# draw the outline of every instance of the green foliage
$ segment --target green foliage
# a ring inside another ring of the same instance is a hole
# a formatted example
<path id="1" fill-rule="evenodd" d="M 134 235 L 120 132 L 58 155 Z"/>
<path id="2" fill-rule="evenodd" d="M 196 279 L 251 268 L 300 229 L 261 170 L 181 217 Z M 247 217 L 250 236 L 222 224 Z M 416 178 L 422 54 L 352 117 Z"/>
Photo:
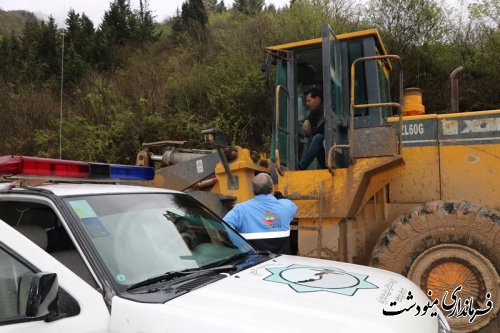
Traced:
<path id="1" fill-rule="evenodd" d="M 221 13 L 227 10 L 227 9 L 223 0 L 221 0 L 218 4 L 216 8 L 216 12 L 219 13 Z"/>
<path id="2" fill-rule="evenodd" d="M 233 3 L 234 8 L 235 8 L 239 11 L 247 15 L 256 15 L 256 14 L 261 12 L 264 5 L 264 0 L 235 0 Z"/>
<path id="3" fill-rule="evenodd" d="M 20 67 L 21 47 L 21 43 L 18 37 L 11 35 L 12 36 L 2 39 L 0 46 L 0 72 L 4 74 L 2 76 L 6 82 L 8 78 L 15 78 L 16 73 Z M 8 80 L 13 84 L 13 79 Z"/>
<path id="4" fill-rule="evenodd" d="M 182 9 L 181 13 L 174 18 L 173 30 L 176 32 L 178 39 L 183 33 L 187 33 L 187 35 L 197 40 L 201 40 L 205 38 L 206 32 L 206 27 L 208 22 L 208 18 L 207 11 L 204 4 L 203 0 L 186 0 L 182 5 Z"/>
<path id="5" fill-rule="evenodd" d="M 57 98 L 46 88 L 27 86 L 16 87 L 10 84 L 0 84 L 0 110 L 2 110 L 2 121 L 0 121 L 0 130 L 2 140 L 0 142 L 0 155 L 11 154 L 20 154 L 35 155 L 37 152 L 35 145 L 34 133 L 37 128 L 46 128 L 51 120 L 57 117 L 58 109 Z"/>
<path id="6" fill-rule="evenodd" d="M 207 12 L 216 12 L 217 6 L 217 0 L 202 0 L 204 6 Z"/>
<path id="7" fill-rule="evenodd" d="M 398 54 L 402 57 L 405 76 L 405 86 L 417 86 L 423 88 L 427 111 L 434 113 L 446 112 L 449 107 L 449 75 L 456 67 L 463 66 L 467 70 L 459 84 L 461 111 L 467 111 L 498 108 L 500 104 L 497 88 L 500 77 L 498 51 L 498 37 L 499 29 L 498 20 L 499 0 L 483 0 L 469 5 L 469 17 L 460 13 L 467 12 L 467 7 L 454 10 L 445 7 L 437 0 L 415 0 L 405 1 L 371 0 L 367 12 L 367 19 L 379 29 L 385 42 L 386 47 L 390 53 Z"/>
<path id="8" fill-rule="evenodd" d="M 95 35 L 95 41 L 94 58 L 97 68 L 104 70 L 114 69 L 123 65 L 125 61 L 119 51 L 121 47 L 130 46 L 139 46 L 159 40 L 159 35 L 155 29 L 154 18 L 149 8 L 148 0 L 141 0 L 139 10 L 133 10 L 130 6 L 130 2 L 126 0 L 116 0 L 110 4 L 110 9 L 104 13 L 103 21 Z"/>
<path id="9" fill-rule="evenodd" d="M 353 1 L 315 0 L 294 0 L 290 6 L 277 12 L 271 11 L 264 12 L 262 16 L 267 16 L 267 20 L 266 25 L 270 26 L 273 44 L 278 44 L 300 40 L 318 38 L 321 32 L 321 25 L 325 22 L 329 23 L 336 34 L 338 34 L 360 30 L 368 27 L 360 21 L 360 6 Z"/>
<path id="10" fill-rule="evenodd" d="M 75 51 L 86 63 L 94 63 L 93 53 L 95 48 L 95 30 L 92 21 L 84 14 L 81 15 L 73 11 L 75 10 L 70 10 L 66 19 L 65 46 L 66 48 L 71 44 Z"/>
<path id="11" fill-rule="evenodd" d="M 222 13 L 222 12 L 227 10 L 225 6 L 224 1 L 222 0 L 220 2 L 217 0 L 203 0 L 203 3 L 207 13 Z"/>
<path id="12" fill-rule="evenodd" d="M 106 162 L 133 164 L 135 160 L 135 154 L 140 146 L 144 139 L 151 141 L 152 137 L 142 137 L 150 128 L 161 122 L 161 117 L 147 107 L 147 101 L 143 99 L 133 102 L 126 99 L 123 94 L 101 80 L 96 80 L 88 92 L 81 96 L 79 105 L 72 109 L 62 124 L 62 156 L 66 159 L 71 159 Z M 59 138 L 58 134 L 59 122 L 51 121 L 48 129 L 36 131 L 35 138 L 39 156 L 58 156 Z"/>
<path id="13" fill-rule="evenodd" d="M 434 43 L 440 40 L 444 36 L 447 27 L 444 23 L 444 13 L 437 0 L 371 0 L 368 7 L 367 14 L 368 21 L 386 33 L 386 43 L 390 48 L 394 47 L 400 51 L 405 51 L 414 46 L 420 46 L 427 43 Z"/>
<path id="14" fill-rule="evenodd" d="M 110 4 L 110 9 L 105 12 L 100 28 L 104 35 L 111 45 L 124 45 L 132 39 L 132 34 L 136 27 L 137 22 L 130 7 L 129 1 L 125 0 L 116 0 Z"/>
<path id="15" fill-rule="evenodd" d="M 498 29 L 500 26 L 500 0 L 482 0 L 480 1 L 471 3 L 468 8 L 469 10 L 469 14 L 479 27 L 490 29 Z"/>

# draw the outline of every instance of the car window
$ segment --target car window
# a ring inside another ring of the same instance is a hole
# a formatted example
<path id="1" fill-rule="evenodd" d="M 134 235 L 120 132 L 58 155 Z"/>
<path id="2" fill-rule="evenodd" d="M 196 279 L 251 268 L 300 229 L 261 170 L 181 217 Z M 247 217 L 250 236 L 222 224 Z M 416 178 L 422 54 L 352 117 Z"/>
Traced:
<path id="1" fill-rule="evenodd" d="M 55 210 L 44 203 L 29 201 L 25 199 L 11 198 L 7 200 L 0 200 L 0 219 L 10 225 L 79 276 L 95 289 L 99 288 L 89 269 L 78 252 L 74 243 L 66 229 L 61 223 Z"/>
<path id="2" fill-rule="evenodd" d="M 31 280 L 34 274 L 34 272 L 16 259 L 10 254 L 0 247 L 0 325 L 15 320 L 25 318 L 26 304 L 30 286 Z"/>

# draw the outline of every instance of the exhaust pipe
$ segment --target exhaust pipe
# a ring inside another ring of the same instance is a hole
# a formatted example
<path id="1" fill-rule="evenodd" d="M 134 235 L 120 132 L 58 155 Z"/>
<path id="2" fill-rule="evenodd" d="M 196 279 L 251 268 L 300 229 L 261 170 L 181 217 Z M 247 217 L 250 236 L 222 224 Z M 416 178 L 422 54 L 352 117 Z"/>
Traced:
<path id="1" fill-rule="evenodd" d="M 464 67 L 458 67 L 452 72 L 450 76 L 451 86 L 450 105 L 450 109 L 448 113 L 456 113 L 460 112 L 459 107 L 458 85 L 458 79 L 462 76 L 464 69 Z"/>

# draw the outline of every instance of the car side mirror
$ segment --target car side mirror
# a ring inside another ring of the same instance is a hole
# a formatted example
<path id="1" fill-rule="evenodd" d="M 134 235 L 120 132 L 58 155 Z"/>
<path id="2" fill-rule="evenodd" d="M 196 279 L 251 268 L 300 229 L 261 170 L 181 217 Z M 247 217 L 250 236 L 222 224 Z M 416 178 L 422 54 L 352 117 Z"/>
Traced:
<path id="1" fill-rule="evenodd" d="M 47 320 L 58 316 L 59 314 L 58 298 L 59 290 L 57 274 L 53 273 L 41 272 L 33 275 L 31 280 L 30 287 L 26 304 L 26 317 L 31 318 L 44 318 Z"/>

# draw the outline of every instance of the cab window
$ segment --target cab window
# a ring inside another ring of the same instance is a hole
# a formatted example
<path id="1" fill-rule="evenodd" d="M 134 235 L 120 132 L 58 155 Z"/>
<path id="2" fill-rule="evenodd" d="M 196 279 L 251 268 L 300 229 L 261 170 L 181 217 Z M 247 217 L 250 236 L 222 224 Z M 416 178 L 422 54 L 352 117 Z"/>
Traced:
<path id="1" fill-rule="evenodd" d="M 355 104 L 364 104 L 368 103 L 367 98 L 366 86 L 365 71 L 365 67 L 363 63 L 357 63 L 355 70 Z M 361 41 L 355 42 L 348 42 L 349 53 L 348 51 L 349 56 L 348 63 L 352 64 L 355 60 L 364 56 L 363 49 L 363 45 Z M 368 109 L 355 109 L 355 117 L 364 116 L 368 116 Z M 349 78 L 351 69 L 349 65 Z"/>
<path id="2" fill-rule="evenodd" d="M 390 90 L 389 81 L 389 72 L 384 62 L 379 60 L 377 63 L 377 73 L 378 81 L 380 92 L 380 102 L 391 102 Z M 384 119 L 392 115 L 392 109 L 389 107 L 385 107 L 381 109 L 383 110 L 383 115 Z"/>

